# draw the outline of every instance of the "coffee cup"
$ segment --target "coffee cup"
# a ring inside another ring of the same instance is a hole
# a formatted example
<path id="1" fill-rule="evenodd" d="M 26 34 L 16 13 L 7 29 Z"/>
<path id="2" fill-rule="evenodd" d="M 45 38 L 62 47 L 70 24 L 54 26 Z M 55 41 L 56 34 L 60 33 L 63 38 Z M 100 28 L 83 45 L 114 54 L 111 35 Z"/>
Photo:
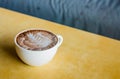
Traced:
<path id="1" fill-rule="evenodd" d="M 31 66 L 40 66 L 46 64 L 50 61 L 52 60 L 56 53 L 58 48 L 62 43 L 63 41 L 63 37 L 61 35 L 57 35 L 51 32 L 46 30 L 36 29 L 26 29 L 28 30 L 24 30 L 20 32 L 15 36 L 14 40 L 15 44 L 15 48 L 18 56 L 23 62 Z"/>

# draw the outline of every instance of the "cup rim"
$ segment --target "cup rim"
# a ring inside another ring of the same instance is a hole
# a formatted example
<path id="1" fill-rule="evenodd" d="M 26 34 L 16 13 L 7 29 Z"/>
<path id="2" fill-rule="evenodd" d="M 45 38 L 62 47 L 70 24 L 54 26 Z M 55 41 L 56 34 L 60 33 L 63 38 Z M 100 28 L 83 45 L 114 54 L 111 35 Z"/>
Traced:
<path id="1" fill-rule="evenodd" d="M 45 51 L 55 48 L 57 45 L 59 40 L 58 39 L 57 35 L 50 31 L 44 29 L 36 28 L 32 28 L 28 29 L 18 32 L 14 38 L 15 45 L 18 45 L 16 46 L 24 50 L 29 51 L 37 51 L 35 52 L 41 51 Z M 40 30 L 48 32 L 56 36 L 57 40 L 57 43 L 53 46 L 50 48 L 43 50 L 29 50 L 23 47 L 18 44 L 16 38 L 17 40 L 18 35 L 20 35 L 20 34 L 25 32 L 30 30 Z"/>

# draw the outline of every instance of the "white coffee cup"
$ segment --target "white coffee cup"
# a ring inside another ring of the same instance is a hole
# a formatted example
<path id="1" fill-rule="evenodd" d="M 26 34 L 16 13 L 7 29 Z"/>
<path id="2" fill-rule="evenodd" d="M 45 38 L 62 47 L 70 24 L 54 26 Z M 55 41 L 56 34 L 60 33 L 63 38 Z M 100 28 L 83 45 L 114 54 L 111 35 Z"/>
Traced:
<path id="1" fill-rule="evenodd" d="M 17 39 L 18 35 L 26 31 L 31 30 L 33 29 L 27 29 L 29 30 L 25 30 L 21 32 L 20 32 L 16 35 L 14 39 L 15 45 L 16 50 L 17 54 L 22 61 L 27 64 L 31 66 L 40 66 L 46 64 L 50 61 L 52 60 L 56 53 L 58 48 L 62 43 L 63 41 L 63 37 L 60 35 L 56 35 L 57 39 L 58 39 L 57 44 L 50 48 L 45 50 L 29 50 L 22 47 L 17 43 Z M 41 30 L 39 29 L 34 29 L 37 30 Z M 45 31 L 47 31 L 46 29 Z"/>

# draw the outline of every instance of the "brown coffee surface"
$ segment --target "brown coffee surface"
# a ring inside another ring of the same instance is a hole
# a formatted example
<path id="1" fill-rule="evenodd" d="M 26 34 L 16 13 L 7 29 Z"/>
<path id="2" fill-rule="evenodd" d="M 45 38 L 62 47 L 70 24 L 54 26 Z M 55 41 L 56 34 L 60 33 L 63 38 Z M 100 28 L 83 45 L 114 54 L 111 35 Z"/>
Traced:
<path id="1" fill-rule="evenodd" d="M 30 31 L 26 31 L 22 33 L 17 36 L 17 41 L 18 45 L 19 45 L 24 48 L 28 50 L 45 50 L 50 48 L 54 46 L 54 44 L 55 46 L 58 40 L 56 36 L 52 33 L 44 30 L 28 30 Z"/>

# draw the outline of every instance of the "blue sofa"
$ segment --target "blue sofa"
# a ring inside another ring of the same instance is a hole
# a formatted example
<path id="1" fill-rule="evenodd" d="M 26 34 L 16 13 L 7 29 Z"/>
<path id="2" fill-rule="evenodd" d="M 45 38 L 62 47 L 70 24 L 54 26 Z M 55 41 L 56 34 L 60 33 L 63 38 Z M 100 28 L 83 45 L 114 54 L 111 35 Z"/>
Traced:
<path id="1" fill-rule="evenodd" d="M 0 0 L 0 7 L 2 7 L 13 10 L 27 14 L 37 17 L 52 21 L 62 24 L 87 31 L 98 34 L 112 38 L 119 40 L 120 40 L 120 0 Z"/>

